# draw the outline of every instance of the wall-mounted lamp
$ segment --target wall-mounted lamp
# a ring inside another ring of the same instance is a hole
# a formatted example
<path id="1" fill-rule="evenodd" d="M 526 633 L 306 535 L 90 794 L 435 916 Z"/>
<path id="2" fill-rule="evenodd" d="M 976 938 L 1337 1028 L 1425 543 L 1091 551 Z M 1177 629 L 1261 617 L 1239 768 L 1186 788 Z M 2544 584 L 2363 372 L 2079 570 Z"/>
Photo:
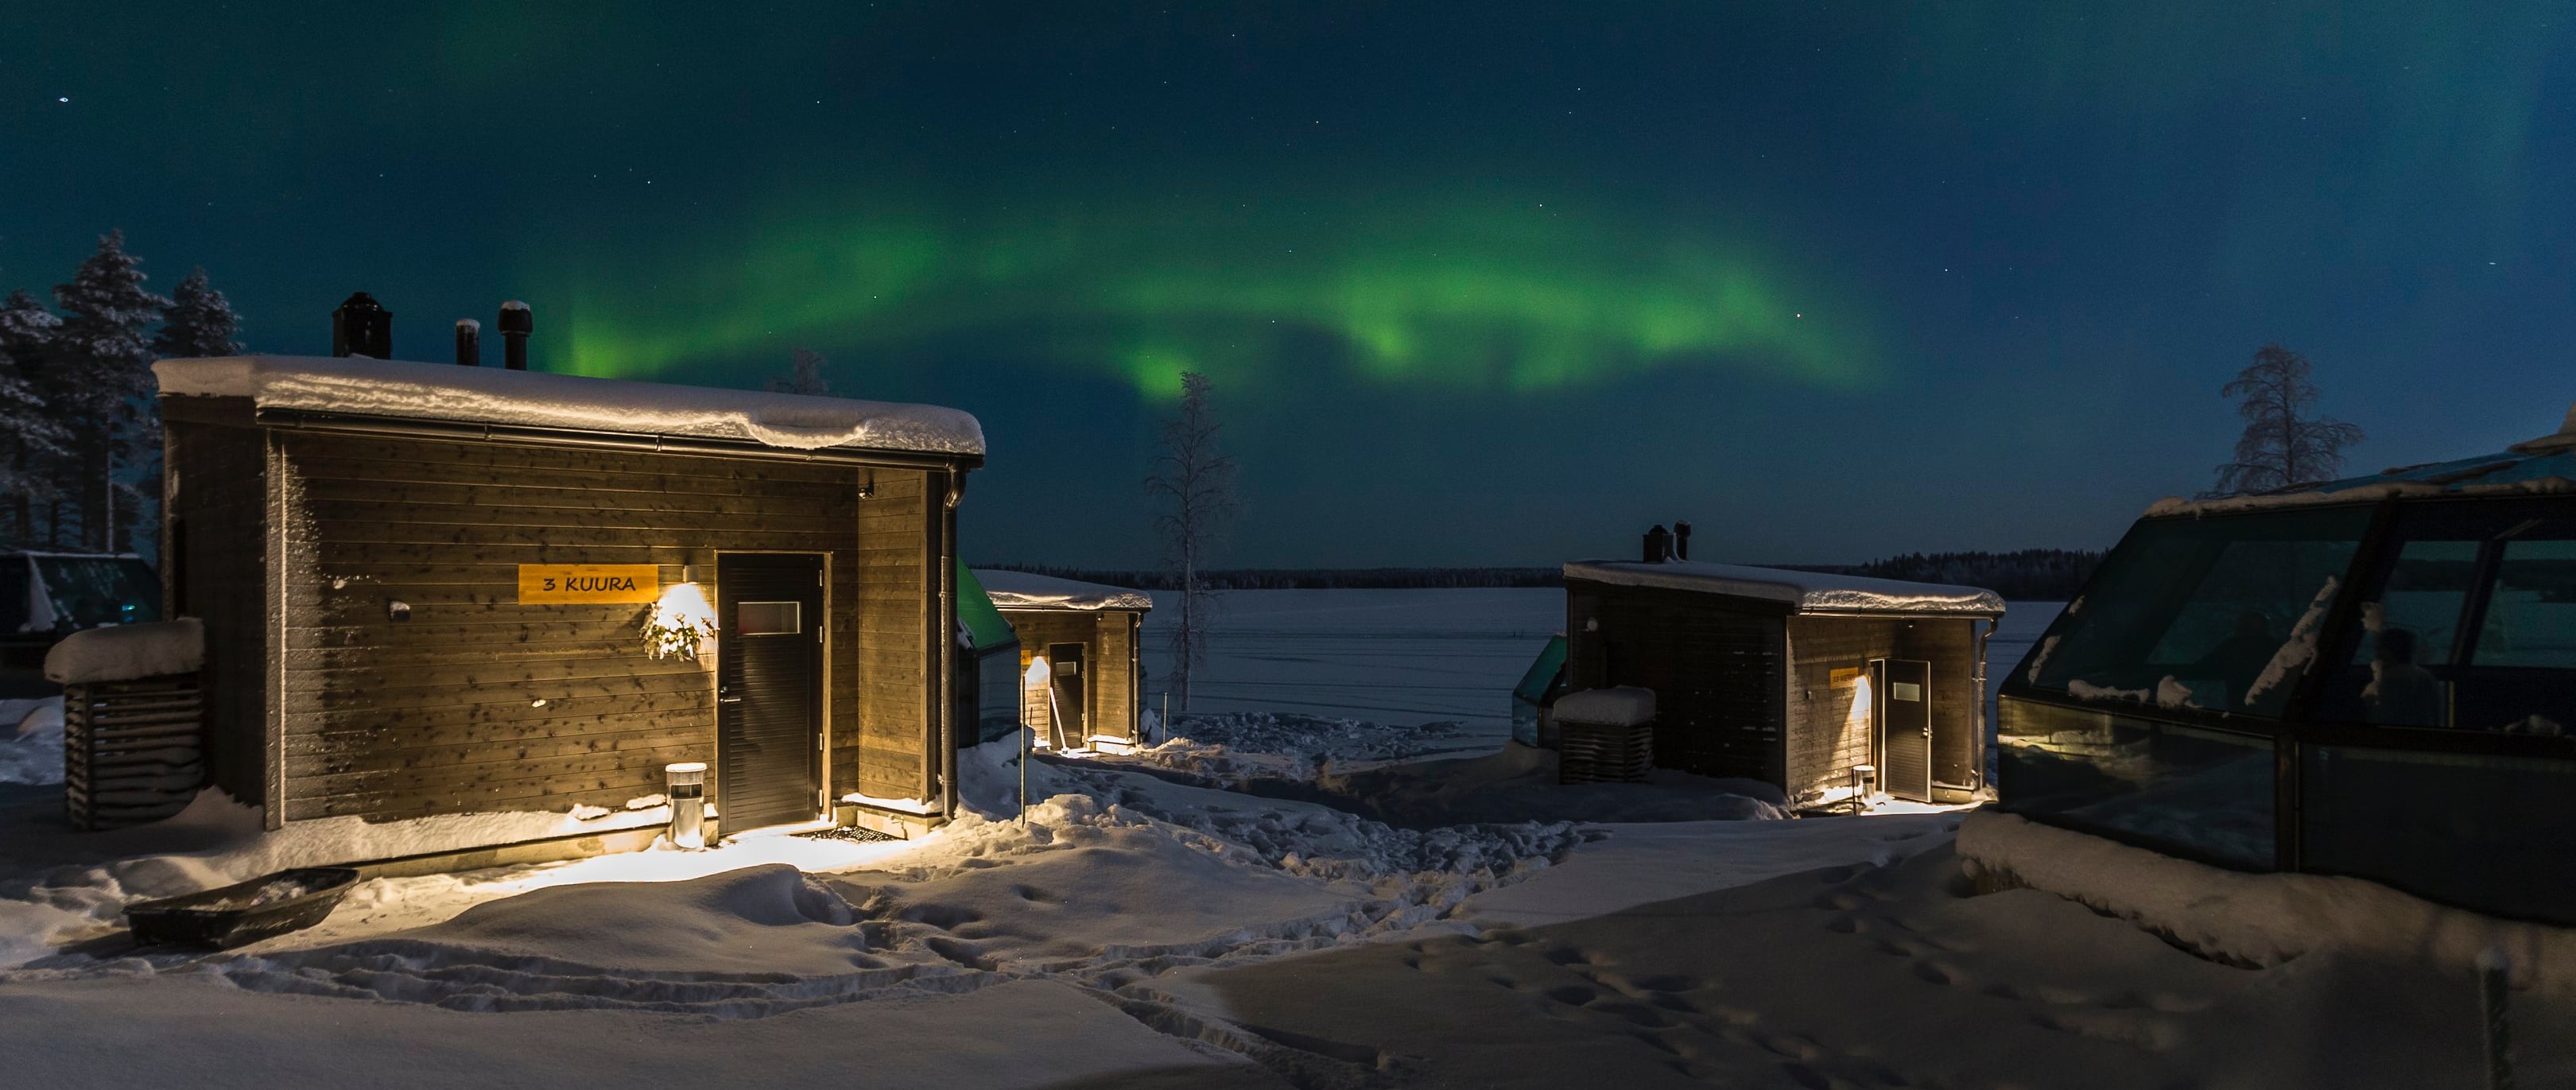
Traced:
<path id="1" fill-rule="evenodd" d="M 657 659 L 677 654 L 686 659 L 695 659 L 704 641 L 713 638 L 719 626 L 717 615 L 701 587 L 695 582 L 684 579 L 665 588 L 648 613 L 641 631 L 650 655 Z"/>

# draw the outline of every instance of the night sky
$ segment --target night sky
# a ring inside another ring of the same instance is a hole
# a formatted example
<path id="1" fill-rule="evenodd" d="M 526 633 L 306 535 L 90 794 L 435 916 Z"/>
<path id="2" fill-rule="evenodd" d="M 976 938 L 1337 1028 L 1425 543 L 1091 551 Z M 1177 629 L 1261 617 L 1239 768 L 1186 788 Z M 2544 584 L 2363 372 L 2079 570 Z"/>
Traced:
<path id="1" fill-rule="evenodd" d="M 398 356 L 445 360 L 452 320 L 528 299 L 540 369 L 747 387 L 786 370 L 793 346 L 825 352 L 835 393 L 960 406 L 982 418 L 991 451 L 962 508 L 970 560 L 1144 566 L 1157 557 L 1139 481 L 1182 367 L 1210 374 L 1242 469 L 1243 512 L 1224 562 L 1245 565 L 1532 564 L 1629 551 L 1647 523 L 1691 518 L 1700 558 L 1827 563 L 1919 549 L 2105 547 L 2151 499 L 2206 487 L 2238 424 L 2216 389 L 2267 340 L 2310 355 L 2330 413 L 2368 429 L 2356 470 L 2481 452 L 2552 429 L 2576 390 L 2576 76 L 2566 4 L 1711 3 L 1292 5 L 578 3 L 421 5 L 55 4 L 12 6 L 0 63 L 0 290 L 58 283 L 105 229 L 122 228 L 162 289 L 201 263 L 241 309 L 255 351 L 325 353 L 330 308 L 361 288 L 395 311 Z"/>

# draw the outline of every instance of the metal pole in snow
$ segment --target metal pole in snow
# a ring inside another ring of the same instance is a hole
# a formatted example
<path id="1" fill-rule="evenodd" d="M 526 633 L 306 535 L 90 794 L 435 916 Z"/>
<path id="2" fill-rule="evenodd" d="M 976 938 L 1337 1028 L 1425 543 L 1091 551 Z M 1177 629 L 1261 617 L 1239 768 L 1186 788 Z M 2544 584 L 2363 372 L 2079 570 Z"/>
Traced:
<path id="1" fill-rule="evenodd" d="M 2484 1063 L 2488 1090 L 2510 1090 L 2514 1082 L 2511 1069 L 2508 1006 L 2509 958 L 2501 948 L 2490 948 L 2479 955 L 2477 966 L 2482 1011 L 2484 1018 Z"/>

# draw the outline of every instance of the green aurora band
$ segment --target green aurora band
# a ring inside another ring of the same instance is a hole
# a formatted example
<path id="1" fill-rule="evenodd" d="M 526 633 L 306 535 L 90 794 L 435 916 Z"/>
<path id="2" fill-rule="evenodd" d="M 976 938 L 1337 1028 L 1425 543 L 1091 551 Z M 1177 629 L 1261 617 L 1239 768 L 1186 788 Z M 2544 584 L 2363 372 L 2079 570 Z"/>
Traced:
<path id="1" fill-rule="evenodd" d="M 536 282 L 562 289 L 569 370 L 589 376 L 646 377 L 702 361 L 782 357 L 789 343 L 857 355 L 868 364 L 1000 354 L 1124 380 L 1147 398 L 1175 395 L 1181 369 L 1198 369 L 1241 387 L 1312 386 L 1319 365 L 1370 383 L 1531 394 L 1667 368 L 1737 368 L 1823 388 L 1859 388 L 1878 372 L 1862 322 L 1749 246 L 1722 244 L 1644 223 L 1585 221 L 1533 202 L 1279 212 L 1258 207 L 1103 216 L 1078 204 L 978 221 L 898 202 L 853 201 L 836 207 L 778 210 L 723 243 L 698 243 L 693 253 L 638 253 L 626 239 L 557 268 L 534 267 Z"/>

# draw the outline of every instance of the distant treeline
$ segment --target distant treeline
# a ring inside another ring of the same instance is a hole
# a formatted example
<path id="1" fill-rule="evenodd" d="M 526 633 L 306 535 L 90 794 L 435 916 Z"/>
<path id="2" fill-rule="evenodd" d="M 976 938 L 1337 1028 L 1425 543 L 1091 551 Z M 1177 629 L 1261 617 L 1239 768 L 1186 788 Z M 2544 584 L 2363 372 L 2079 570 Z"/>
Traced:
<path id="1" fill-rule="evenodd" d="M 1977 552 L 1913 553 L 1857 565 L 1779 565 L 1796 569 L 1921 582 L 1948 583 L 1984 587 L 2013 600 L 2063 601 L 2071 598 L 2100 562 L 2102 553 L 2049 549 L 2032 549 L 2006 553 Z M 1227 569 L 1202 573 L 1207 585 L 1216 590 L 1555 587 L 1563 584 L 1561 567 L 1523 567 L 1312 569 Z M 1149 590 L 1175 590 L 1178 579 L 1171 572 L 1102 570 L 1035 565 L 996 565 L 1001 570 L 1021 571 L 1087 582 Z"/>

